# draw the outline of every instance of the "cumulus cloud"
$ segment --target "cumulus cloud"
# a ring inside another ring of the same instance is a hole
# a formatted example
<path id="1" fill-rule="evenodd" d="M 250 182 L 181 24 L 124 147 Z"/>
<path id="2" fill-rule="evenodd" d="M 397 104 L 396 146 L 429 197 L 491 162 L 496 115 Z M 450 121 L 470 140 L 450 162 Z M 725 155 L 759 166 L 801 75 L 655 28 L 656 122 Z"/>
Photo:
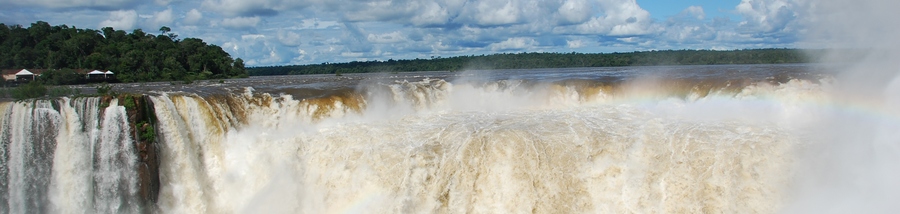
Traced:
<path id="1" fill-rule="evenodd" d="M 298 34 L 294 32 L 290 31 L 285 31 L 281 30 L 283 31 L 278 31 L 277 36 L 278 41 L 282 44 L 286 46 L 293 47 L 299 46 L 301 43 L 301 36 Z"/>
<path id="2" fill-rule="evenodd" d="M 566 46 L 571 49 L 575 49 L 579 48 L 584 47 L 585 43 L 583 40 L 577 39 L 575 40 L 567 40 L 566 42 Z"/>
<path id="3" fill-rule="evenodd" d="M 314 18 L 310 18 L 312 19 L 307 19 L 301 20 L 300 24 L 295 28 L 298 29 L 322 29 L 337 28 L 341 25 L 339 22 L 335 21 L 324 21 Z"/>
<path id="4" fill-rule="evenodd" d="M 354 4 L 348 4 L 341 2 L 326 3 L 329 10 L 338 11 L 346 21 L 358 22 L 375 21 L 387 21 L 420 27 L 453 27 L 465 26 L 494 27 L 538 23 L 543 25 L 560 23 L 567 24 L 582 22 L 588 19 L 593 13 L 590 4 L 590 0 L 552 0 L 542 1 L 520 0 L 437 0 L 433 1 L 413 0 L 405 0 L 403 1 L 376 1 Z"/>
<path id="5" fill-rule="evenodd" d="M 201 20 L 203 19 L 203 14 L 199 11 L 196 9 L 192 9 L 186 13 L 184 18 L 183 20 L 183 24 L 191 26 L 195 26 L 201 24 Z"/>
<path id="6" fill-rule="evenodd" d="M 524 13 L 521 7 L 522 2 L 507 0 L 483 0 L 474 2 L 474 6 L 464 8 L 461 15 L 471 20 L 474 24 L 484 26 L 491 26 L 515 24 L 520 22 Z"/>
<path id="7" fill-rule="evenodd" d="M 357 52 L 362 53 L 371 51 L 373 47 L 367 40 L 367 34 L 362 28 L 357 25 L 353 23 L 344 23 L 345 34 L 340 42 L 351 52 Z"/>
<path id="8" fill-rule="evenodd" d="M 174 22 L 174 18 L 173 13 L 171 8 L 155 13 L 152 17 L 152 19 L 150 22 L 151 26 L 149 27 L 159 27 L 169 25 Z"/>
<path id="9" fill-rule="evenodd" d="M 277 15 L 279 11 L 302 8 L 308 4 L 304 1 L 280 0 L 203 0 L 202 6 L 209 9 L 230 17 L 245 16 L 272 16 Z"/>
<path id="10" fill-rule="evenodd" d="M 575 24 L 584 22 L 590 19 L 591 16 L 594 15 L 591 9 L 592 5 L 585 0 L 566 0 L 558 9 L 557 11 L 561 18 L 560 22 L 564 24 Z"/>
<path id="11" fill-rule="evenodd" d="M 345 20 L 354 22 L 365 21 L 389 21 L 423 27 L 444 26 L 450 23 L 451 19 L 456 16 L 466 3 L 464 0 L 441 0 L 433 1 L 412 0 L 408 1 L 378 1 L 356 4 L 347 4 L 340 2 L 333 2 L 328 7 L 336 11 L 341 11 Z"/>
<path id="12" fill-rule="evenodd" d="M 290 51 L 278 44 L 273 44 L 267 36 L 260 34 L 246 34 L 240 35 L 239 39 L 236 38 L 226 42 L 222 46 L 223 49 L 232 53 L 237 57 L 244 59 L 247 66 L 267 65 L 285 63 Z"/>
<path id="13" fill-rule="evenodd" d="M 563 0 L 547 1 L 509 0 L 511 1 L 493 0 L 487 0 L 476 6 L 468 6 L 462 11 L 457 20 L 464 24 L 487 27 L 518 25 L 524 25 L 534 27 L 542 26 L 534 29 L 544 29 L 540 27 L 547 27 L 558 24 L 571 24 L 575 22 L 583 21 L 588 14 L 596 13 L 586 2 L 578 1 L 573 1 L 563 2 Z M 588 6 L 585 8 L 576 8 L 579 6 Z"/>
<path id="14" fill-rule="evenodd" d="M 648 12 L 640 7 L 635 0 L 602 0 L 597 3 L 603 15 L 595 17 L 586 22 L 575 26 L 574 30 L 563 28 L 561 31 L 582 34 L 599 34 L 613 36 L 622 36 L 643 35 L 653 33 L 657 31 Z"/>
<path id="15" fill-rule="evenodd" d="M 143 2 L 144 1 L 130 0 L 23 0 L 0 0 L 0 5 L 7 5 L 7 4 L 23 6 L 32 6 L 61 9 L 62 8 L 89 8 L 103 10 L 115 10 L 129 7 Z"/>
<path id="16" fill-rule="evenodd" d="M 771 32 L 780 31 L 784 29 L 798 17 L 799 1 L 779 0 L 742 0 L 740 4 L 735 7 L 737 13 L 743 16 L 745 21 L 741 22 L 742 26 L 750 28 L 753 30 L 760 30 L 764 32 Z"/>
<path id="17" fill-rule="evenodd" d="M 421 3 L 418 8 L 415 8 L 420 12 L 413 16 L 410 21 L 412 25 L 419 26 L 430 26 L 445 25 L 450 21 L 451 17 L 451 13 L 455 11 L 455 2 L 426 2 Z"/>
<path id="18" fill-rule="evenodd" d="M 515 37 L 517 38 L 510 38 L 504 41 L 503 41 L 489 45 L 489 48 L 493 51 L 501 51 L 520 50 L 524 49 L 538 45 L 538 43 L 532 38 Z"/>
<path id="19" fill-rule="evenodd" d="M 253 28 L 257 26 L 261 20 L 261 18 L 257 16 L 252 17 L 244 17 L 226 18 L 221 21 L 220 25 L 227 28 L 236 29 L 249 29 Z"/>
<path id="20" fill-rule="evenodd" d="M 138 13 L 134 10 L 121 10 L 115 11 L 110 12 L 109 19 L 105 20 L 100 23 L 100 27 L 112 27 L 115 29 L 123 30 L 127 30 L 134 29 L 136 23 L 138 19 Z"/>
<path id="21" fill-rule="evenodd" d="M 682 11 L 681 14 L 695 18 L 699 20 L 701 20 L 705 18 L 705 13 L 702 7 L 700 6 L 689 6 L 689 7 Z"/>
<path id="22" fill-rule="evenodd" d="M 660 39 L 679 44 L 717 43 L 721 41 L 718 39 L 726 39 L 724 38 L 718 38 L 719 33 L 726 33 L 725 29 L 719 30 L 714 29 L 706 25 L 677 25 L 675 26 L 670 26 L 665 30 Z"/>
<path id="23" fill-rule="evenodd" d="M 802 33 L 804 23 L 810 19 L 806 11 L 811 6 L 810 0 L 743 0 L 731 11 L 742 18 L 733 21 L 723 16 L 713 17 L 699 5 L 671 11 L 678 14 L 655 14 L 669 18 L 655 21 L 635 0 L 354 0 L 347 1 L 295 0 L 204 0 L 200 1 L 166 0 L 141 1 L 127 0 L 44 0 L 26 1 L 0 0 L 0 5 L 12 5 L 6 9 L 0 7 L 0 21 L 9 20 L 24 24 L 43 19 L 51 23 L 84 26 L 99 25 L 128 30 L 140 27 L 154 31 L 163 25 L 175 25 L 183 37 L 196 37 L 213 44 L 219 44 L 233 56 L 244 58 L 248 66 L 293 63 L 317 63 L 373 59 L 488 54 L 498 52 L 541 51 L 569 52 L 576 49 L 594 52 L 643 50 L 650 49 L 774 47 L 781 47 L 792 42 L 791 37 Z M 36 12 L 18 12 L 25 5 L 34 7 Z M 99 13 L 95 10 L 111 10 Z M 77 16 L 79 20 L 67 20 Z"/>
<path id="24" fill-rule="evenodd" d="M 374 34 L 370 34 L 366 37 L 369 42 L 376 43 L 397 43 L 407 41 L 406 37 L 400 32 L 398 31 L 394 31 L 394 32 L 383 34 L 376 35 Z"/>

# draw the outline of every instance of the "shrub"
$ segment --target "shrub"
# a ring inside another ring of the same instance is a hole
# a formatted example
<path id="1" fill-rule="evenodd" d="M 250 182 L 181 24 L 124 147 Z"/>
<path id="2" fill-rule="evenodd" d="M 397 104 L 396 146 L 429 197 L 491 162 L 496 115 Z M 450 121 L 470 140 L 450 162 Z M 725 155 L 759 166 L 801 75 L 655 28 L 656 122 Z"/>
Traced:
<path id="1" fill-rule="evenodd" d="M 96 89 L 96 93 L 99 95 L 110 95 L 110 94 L 112 91 L 112 86 L 106 83 L 103 83 L 95 87 Z"/>
<path id="2" fill-rule="evenodd" d="M 130 95 L 125 95 L 124 102 L 123 100 L 123 105 L 127 110 L 131 110 L 136 108 L 136 104 L 133 97 Z"/>
<path id="3" fill-rule="evenodd" d="M 156 133 L 152 125 L 150 125 L 146 122 L 142 122 L 137 126 L 144 129 L 141 132 L 140 139 L 147 140 L 145 141 L 151 142 L 155 140 Z"/>
<path id="4" fill-rule="evenodd" d="M 35 81 L 33 81 L 26 84 L 20 86 L 16 88 L 12 91 L 13 98 L 20 100 L 33 98 L 44 97 L 47 93 L 47 88 L 41 84 Z"/>
<path id="5" fill-rule="evenodd" d="M 12 89 L 3 87 L 5 88 L 0 88 L 0 97 L 6 98 L 11 97 Z"/>
<path id="6" fill-rule="evenodd" d="M 68 96 L 79 95 L 81 90 L 70 87 L 60 86 L 56 86 L 58 87 L 51 87 L 48 92 L 48 95 L 52 97 L 59 97 Z"/>

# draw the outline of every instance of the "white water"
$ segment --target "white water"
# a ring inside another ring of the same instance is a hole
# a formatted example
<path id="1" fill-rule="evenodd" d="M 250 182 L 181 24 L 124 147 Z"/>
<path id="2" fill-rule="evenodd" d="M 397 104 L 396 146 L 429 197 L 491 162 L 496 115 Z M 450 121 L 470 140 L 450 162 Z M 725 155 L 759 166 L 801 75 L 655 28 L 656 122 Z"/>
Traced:
<path id="1" fill-rule="evenodd" d="M 0 136 L 3 152 L 4 180 L 0 206 L 3 212 L 16 213 L 135 213 L 140 211 L 139 202 L 135 199 L 137 181 L 134 168 L 135 156 L 124 107 L 117 105 L 115 100 L 111 101 L 110 106 L 101 111 L 99 98 L 81 98 L 74 100 L 64 98 L 56 101 L 37 101 L 6 103 L 2 106 L 4 111 L 2 122 L 3 131 Z"/>
<path id="2" fill-rule="evenodd" d="M 8 171 L 8 205 L 10 213 L 23 213 L 31 211 L 39 211 L 45 209 L 46 194 L 36 194 L 46 192 L 50 182 L 51 160 L 55 145 L 56 129 L 61 121 L 60 116 L 53 111 L 50 101 L 37 101 L 30 103 L 17 103 L 11 107 L 13 112 L 23 112 L 18 114 L 11 114 L 9 151 Z"/>
<path id="3" fill-rule="evenodd" d="M 315 213 L 621 213 L 776 212 L 793 204 L 801 153 L 818 139 L 807 130 L 821 122 L 822 105 L 831 102 L 827 93 L 832 81 L 792 80 L 781 84 L 764 82 L 740 86 L 738 90 L 664 83 L 657 80 L 611 86 L 550 83 L 530 84 L 515 80 L 483 81 L 429 79 L 360 85 L 357 92 L 300 100 L 290 96 L 253 93 L 251 89 L 231 97 L 202 97 L 180 93 L 151 96 L 158 135 L 161 185 L 157 203 L 146 207 L 138 196 L 137 155 L 125 108 L 114 99 L 104 108 L 99 98 L 60 99 L 49 101 L 3 103 L 0 138 L 2 212 L 19 213 Z"/>
<path id="4" fill-rule="evenodd" d="M 843 0 L 814 1 L 810 10 L 809 16 L 813 17 L 808 36 L 811 43 L 820 42 L 834 50 L 825 58 L 825 62 L 846 62 L 848 58 L 856 60 L 839 65 L 838 83 L 831 92 L 834 105 L 817 129 L 817 144 L 811 145 L 802 155 L 802 171 L 796 179 L 790 204 L 786 210 L 790 212 L 817 213 L 896 213 L 900 208 L 900 163 L 900 91 L 900 39 L 900 26 L 874 20 L 896 20 L 900 17 L 896 10 L 900 6 L 900 2 L 887 0 L 857 1 Z"/>
<path id="5" fill-rule="evenodd" d="M 136 213 L 140 210 L 137 198 L 137 182 L 135 165 L 137 160 L 130 129 L 128 123 L 125 108 L 117 105 L 117 100 L 113 99 L 105 110 L 100 132 L 99 141 L 94 144 L 94 164 L 93 177 L 95 185 L 94 190 L 94 211 L 101 213 Z"/>
<path id="6" fill-rule="evenodd" d="M 162 140 L 160 210 L 166 213 L 199 213 L 271 212 L 280 213 L 419 213 L 423 212 L 536 213 L 657 212 L 687 213 L 708 212 L 774 212 L 782 208 L 794 170 L 796 149 L 806 141 L 796 132 L 814 121 L 815 112 L 808 111 L 808 105 L 827 99 L 821 85 L 805 81 L 793 81 L 780 85 L 757 84 L 737 92 L 713 91 L 711 96 L 693 96 L 689 99 L 667 98 L 664 91 L 629 90 L 616 94 L 567 86 L 520 87 L 508 82 L 479 85 L 463 82 L 454 84 L 435 79 L 368 87 L 363 101 L 350 97 L 295 100 L 289 96 L 271 97 L 249 93 L 235 97 L 237 108 L 222 109 L 219 100 L 179 95 L 153 96 Z M 244 118 L 240 126 L 228 125 L 238 118 Z"/>

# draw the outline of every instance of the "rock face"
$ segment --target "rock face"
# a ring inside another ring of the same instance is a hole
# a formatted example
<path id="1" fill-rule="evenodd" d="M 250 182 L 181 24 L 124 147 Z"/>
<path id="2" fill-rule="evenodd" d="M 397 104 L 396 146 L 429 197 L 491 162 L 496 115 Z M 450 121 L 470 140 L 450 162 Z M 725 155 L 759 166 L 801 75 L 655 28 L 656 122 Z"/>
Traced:
<path id="1" fill-rule="evenodd" d="M 133 132 L 135 146 L 138 157 L 137 170 L 139 189 L 139 195 L 144 203 L 143 207 L 150 208 L 154 207 L 157 200 L 160 187 L 159 172 L 159 156 L 158 151 L 159 147 L 156 136 L 155 128 L 156 120 L 152 103 L 147 95 L 139 95 L 128 94 L 117 96 L 121 104 L 126 107 L 129 123 Z"/>

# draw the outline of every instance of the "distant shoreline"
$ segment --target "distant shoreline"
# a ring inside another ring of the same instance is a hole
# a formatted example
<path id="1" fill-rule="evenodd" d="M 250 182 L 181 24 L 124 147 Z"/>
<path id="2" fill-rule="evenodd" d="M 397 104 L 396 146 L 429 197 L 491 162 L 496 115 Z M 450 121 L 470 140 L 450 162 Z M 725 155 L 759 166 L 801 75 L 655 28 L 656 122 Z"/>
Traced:
<path id="1" fill-rule="evenodd" d="M 416 72 L 421 71 L 451 71 L 509 69 L 567 68 L 580 67 L 609 67 L 642 66 L 689 65 L 765 64 L 813 63 L 825 50 L 797 49 L 747 49 L 721 51 L 711 50 L 679 50 L 645 51 L 622 53 L 508 53 L 503 54 L 458 56 L 445 58 L 438 57 L 429 59 L 407 59 L 379 61 L 357 61 L 341 63 L 253 67 L 246 68 L 250 76 L 294 75 L 317 74 L 374 73 Z"/>

